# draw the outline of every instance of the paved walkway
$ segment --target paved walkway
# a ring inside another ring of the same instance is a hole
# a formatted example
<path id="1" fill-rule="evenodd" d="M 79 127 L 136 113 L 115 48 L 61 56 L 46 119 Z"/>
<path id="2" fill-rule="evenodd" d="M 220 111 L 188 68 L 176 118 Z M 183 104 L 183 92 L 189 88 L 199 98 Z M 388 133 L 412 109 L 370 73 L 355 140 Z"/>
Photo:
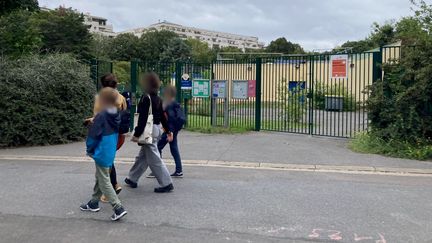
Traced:
<path id="1" fill-rule="evenodd" d="M 180 149 L 184 160 L 194 161 L 239 162 L 244 164 L 248 162 L 257 163 L 264 165 L 269 164 L 303 165 L 316 168 L 320 166 L 341 166 L 390 169 L 395 168 L 423 169 L 432 170 L 432 162 L 428 162 L 390 158 L 378 155 L 361 154 L 353 152 L 347 148 L 348 140 L 342 139 L 319 137 L 311 137 L 303 135 L 264 132 L 233 135 L 213 135 L 185 132 L 180 133 Z M 27 156 L 64 156 L 85 157 L 85 146 L 84 142 L 72 143 L 73 144 L 37 147 L 29 147 L 13 149 L 0 149 L 0 156 L 12 155 Z M 131 160 L 137 155 L 139 148 L 136 144 L 127 141 L 116 157 Z M 164 157 L 170 159 L 169 147 L 165 149 Z"/>

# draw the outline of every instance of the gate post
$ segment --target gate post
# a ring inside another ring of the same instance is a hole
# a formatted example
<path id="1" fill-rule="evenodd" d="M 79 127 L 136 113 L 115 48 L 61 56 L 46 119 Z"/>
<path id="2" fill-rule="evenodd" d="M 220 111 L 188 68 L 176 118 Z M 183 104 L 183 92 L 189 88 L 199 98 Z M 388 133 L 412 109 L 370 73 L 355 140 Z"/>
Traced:
<path id="1" fill-rule="evenodd" d="M 308 121 L 309 125 L 309 135 L 313 136 L 313 106 L 314 88 L 314 83 L 313 85 L 314 79 L 314 67 L 315 57 L 311 55 L 309 57 L 309 78 L 310 92 L 309 99 L 310 99 L 308 103 L 309 103 L 308 107 L 309 113 L 308 115 L 309 117 Z"/>
<path id="2" fill-rule="evenodd" d="M 181 103 L 182 98 L 181 89 L 182 70 L 182 63 L 178 61 L 175 64 L 175 85 L 177 93 L 176 98 L 177 102 Z"/>
<path id="3" fill-rule="evenodd" d="M 262 58 L 257 58 L 256 61 L 256 81 L 255 94 L 256 98 L 255 105 L 255 131 L 260 131 L 261 125 L 261 95 L 262 67 Z"/>
<path id="4" fill-rule="evenodd" d="M 373 83 L 378 80 L 382 79 L 382 65 L 383 53 L 383 49 L 384 48 L 380 47 L 379 52 L 373 52 L 373 73 L 372 75 L 373 79 L 372 81 Z"/>
<path id="5" fill-rule="evenodd" d="M 134 127 L 134 123 L 136 110 L 137 106 L 136 87 L 138 82 L 138 61 L 134 60 L 132 61 L 131 62 L 130 82 L 131 88 L 131 99 L 132 103 L 131 108 L 131 114 L 130 131 L 133 131 Z"/>

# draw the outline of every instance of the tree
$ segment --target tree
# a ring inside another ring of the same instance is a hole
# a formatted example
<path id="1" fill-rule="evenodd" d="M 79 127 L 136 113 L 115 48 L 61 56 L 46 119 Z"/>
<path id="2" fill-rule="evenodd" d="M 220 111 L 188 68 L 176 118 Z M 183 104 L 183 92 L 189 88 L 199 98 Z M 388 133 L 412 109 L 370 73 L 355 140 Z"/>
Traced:
<path id="1" fill-rule="evenodd" d="M 112 43 L 113 39 L 109 37 L 98 34 L 94 34 L 92 39 L 91 48 L 91 56 L 98 59 L 107 59 L 105 60 L 111 59 L 110 53 L 112 53 L 112 49 L 113 47 Z"/>
<path id="2" fill-rule="evenodd" d="M 174 32 L 163 30 L 159 31 L 155 30 L 150 30 L 142 35 L 140 38 L 140 41 L 138 54 L 140 59 L 146 62 L 151 63 L 156 63 L 160 61 L 161 55 L 163 53 L 167 50 L 173 39 L 180 38 Z"/>
<path id="3" fill-rule="evenodd" d="M 274 53 L 293 54 L 301 54 L 305 53 L 304 49 L 298 44 L 288 41 L 284 36 L 273 41 L 266 47 L 266 51 L 269 52 Z"/>
<path id="4" fill-rule="evenodd" d="M 384 69 L 385 73 L 384 80 L 379 80 L 372 85 L 371 90 L 371 94 L 367 106 L 373 134 L 386 141 L 403 141 L 413 145 L 426 144 L 431 144 L 432 140 L 432 65 L 432 37 L 429 30 L 432 30 L 432 5 L 428 5 L 422 4 L 414 17 L 405 18 L 396 24 L 394 36 L 400 37 L 408 42 L 402 46 L 403 56 L 399 62 L 385 64 Z M 415 47 L 410 46 L 415 43 Z"/>
<path id="5" fill-rule="evenodd" d="M 350 52 L 353 53 L 361 53 L 375 48 L 374 44 L 368 39 L 364 39 L 366 40 L 354 41 L 348 41 L 343 44 L 342 44 L 341 48 L 344 49 L 350 49 Z"/>
<path id="6" fill-rule="evenodd" d="M 214 58 L 216 57 L 214 51 L 213 52 L 211 48 L 209 48 L 208 44 L 197 39 L 189 38 L 184 42 L 190 47 L 191 51 L 191 59 L 195 62 L 204 64 L 209 63 L 216 59 Z"/>
<path id="7" fill-rule="evenodd" d="M 16 10 L 21 10 L 34 11 L 39 10 L 38 0 L 0 0 L 0 16 L 12 12 Z"/>
<path id="8" fill-rule="evenodd" d="M 129 61 L 136 58 L 139 58 L 140 39 L 134 35 L 129 33 L 125 33 L 127 34 L 121 34 L 112 39 L 110 43 L 110 49 L 108 55 L 112 60 L 125 61 Z"/>
<path id="9" fill-rule="evenodd" d="M 175 38 L 170 40 L 167 47 L 161 54 L 160 57 L 160 62 L 165 63 L 180 61 L 186 61 L 190 60 L 191 56 L 191 48 L 182 40 L 178 38 Z"/>
<path id="10" fill-rule="evenodd" d="M 394 24 L 390 22 L 383 25 L 379 25 L 378 23 L 374 23 L 373 26 L 373 30 L 371 35 L 369 38 L 372 43 L 376 46 L 378 47 L 390 44 L 396 41 L 395 36 L 395 26 Z"/>
<path id="11" fill-rule="evenodd" d="M 10 55 L 16 57 L 34 52 L 38 52 L 40 47 L 42 46 L 42 42 L 37 25 L 36 26 L 32 17 L 34 14 L 27 11 L 16 11 L 14 12 L 0 17 L 0 54 Z"/>
<path id="12" fill-rule="evenodd" d="M 43 53 L 55 52 L 68 53 L 72 53 L 82 59 L 89 59 L 92 57 L 90 48 L 92 43 L 92 37 L 88 30 L 87 26 L 84 25 L 83 20 L 83 15 L 75 12 L 72 9 L 61 8 L 51 11 L 43 11 L 38 14 L 38 24 L 42 37 L 43 44 L 42 49 Z"/>

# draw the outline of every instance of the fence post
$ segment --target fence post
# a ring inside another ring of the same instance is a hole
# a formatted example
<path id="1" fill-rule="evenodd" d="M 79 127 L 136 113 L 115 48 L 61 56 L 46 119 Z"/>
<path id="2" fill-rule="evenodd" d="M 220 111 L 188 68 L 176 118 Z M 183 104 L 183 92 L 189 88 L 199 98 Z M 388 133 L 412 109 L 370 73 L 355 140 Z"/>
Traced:
<path id="1" fill-rule="evenodd" d="M 262 58 L 257 58 L 256 61 L 256 87 L 255 94 L 256 98 L 255 107 L 255 131 L 260 131 L 261 127 L 261 86 L 262 66 Z"/>
<path id="2" fill-rule="evenodd" d="M 182 63 L 178 61 L 175 64 L 175 85 L 177 93 L 176 99 L 180 104 L 182 99 L 181 88 L 182 70 Z"/>
<path id="3" fill-rule="evenodd" d="M 136 113 L 137 103 L 136 90 L 138 79 L 138 63 L 136 60 L 132 60 L 131 63 L 130 83 L 131 87 L 131 99 L 132 103 L 131 108 L 131 114 L 130 131 L 133 131 L 134 127 L 135 113 Z"/>
<path id="4" fill-rule="evenodd" d="M 384 48 L 380 47 L 379 52 L 373 52 L 373 78 L 372 82 L 382 79 L 382 65 L 383 53 L 383 49 Z"/>
<path id="5" fill-rule="evenodd" d="M 310 97 L 308 108 L 309 112 L 309 135 L 313 135 L 313 103 L 312 105 L 314 94 L 314 83 L 313 85 L 314 79 L 314 65 L 315 57 L 311 55 L 309 57 L 309 77 L 310 93 L 309 97 Z"/>

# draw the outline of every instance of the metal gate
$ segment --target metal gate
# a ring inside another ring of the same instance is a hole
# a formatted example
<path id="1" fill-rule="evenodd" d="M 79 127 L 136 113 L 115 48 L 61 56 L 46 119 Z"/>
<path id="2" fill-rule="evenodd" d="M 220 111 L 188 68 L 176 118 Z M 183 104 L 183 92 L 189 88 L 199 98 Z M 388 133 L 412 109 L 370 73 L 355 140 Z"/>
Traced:
<path id="1" fill-rule="evenodd" d="M 139 89 L 136 85 L 142 72 L 153 71 L 159 74 L 163 83 L 176 85 L 178 92 L 178 98 L 186 111 L 188 120 L 186 126 L 191 129 L 198 128 L 202 129 L 218 126 L 244 130 L 266 130 L 322 136 L 343 137 L 352 137 L 358 132 L 368 130 L 368 117 L 365 107 L 369 94 L 367 87 L 383 75 L 381 68 L 382 63 L 397 60 L 400 56 L 400 46 L 376 49 L 370 52 L 351 54 L 336 54 L 296 55 L 271 58 L 258 58 L 246 60 L 228 60 L 205 64 L 186 62 L 149 64 L 141 62 L 131 62 L 131 68 L 132 92 L 139 97 Z M 184 92 L 182 85 L 182 78 L 185 73 L 193 81 L 209 91 L 203 95 L 194 89 L 197 94 Z M 239 93 L 239 89 L 248 87 L 247 95 Z"/>

